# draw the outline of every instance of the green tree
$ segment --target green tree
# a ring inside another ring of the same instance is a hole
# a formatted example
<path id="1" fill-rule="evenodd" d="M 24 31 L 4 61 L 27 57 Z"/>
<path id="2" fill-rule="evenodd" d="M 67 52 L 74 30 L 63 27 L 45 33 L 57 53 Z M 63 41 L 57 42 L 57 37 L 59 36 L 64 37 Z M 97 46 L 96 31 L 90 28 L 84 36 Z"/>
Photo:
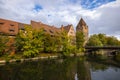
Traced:
<path id="1" fill-rule="evenodd" d="M 101 34 L 101 33 L 96 36 L 98 36 L 100 41 L 101 41 L 103 45 L 104 47 L 107 43 L 107 39 L 106 41 L 107 36 L 105 34 Z"/>
<path id="2" fill-rule="evenodd" d="M 64 30 L 61 34 L 63 35 L 61 35 L 62 43 L 62 51 L 63 55 L 67 56 L 68 55 L 72 53 L 75 53 L 76 47 L 76 46 L 72 44 L 72 41 L 71 36 L 70 38 Z"/>
<path id="3" fill-rule="evenodd" d="M 76 43 L 77 51 L 78 49 L 81 53 L 84 49 L 83 47 L 85 44 L 84 45 L 85 41 L 83 32 L 76 32 Z"/>
<path id="4" fill-rule="evenodd" d="M 95 34 L 91 36 L 90 36 L 89 40 L 87 44 L 87 46 L 120 46 L 120 41 L 115 37 L 111 36 L 107 36 L 104 34 L 100 34 L 102 33 L 98 34 Z"/>
<path id="5" fill-rule="evenodd" d="M 44 52 L 52 53 L 61 51 L 59 50 L 61 45 L 61 36 L 59 35 L 60 36 L 56 35 L 51 35 L 47 33 L 45 33 L 44 36 Z"/>
<path id="6" fill-rule="evenodd" d="M 87 43 L 87 46 L 103 46 L 103 45 L 98 36 L 98 35 L 95 34 L 95 35 L 90 36 L 90 37 Z"/>
<path id="7" fill-rule="evenodd" d="M 115 37 L 111 36 L 109 37 L 107 37 L 106 40 L 107 40 L 107 44 L 105 45 L 110 46 L 120 46 L 119 40 Z"/>
<path id="8" fill-rule="evenodd" d="M 42 30 L 38 30 L 34 29 L 30 26 L 25 26 L 25 30 L 23 31 L 24 30 L 20 30 L 18 35 L 16 37 L 16 44 L 17 50 L 22 52 L 25 57 L 33 57 L 37 55 L 38 53 L 42 51 L 43 47 L 43 31 Z"/>
<path id="9" fill-rule="evenodd" d="M 8 38 L 8 37 L 2 34 L 0 34 L 0 56 L 4 54 L 5 53 L 5 49 L 7 48 L 6 42 L 7 43 L 9 39 Z"/>

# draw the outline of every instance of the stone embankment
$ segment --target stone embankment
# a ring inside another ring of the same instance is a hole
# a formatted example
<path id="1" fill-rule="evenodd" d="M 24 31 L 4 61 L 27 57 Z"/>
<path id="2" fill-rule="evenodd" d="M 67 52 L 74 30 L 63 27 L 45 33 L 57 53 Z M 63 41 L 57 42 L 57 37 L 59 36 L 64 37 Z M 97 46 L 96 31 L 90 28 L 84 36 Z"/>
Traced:
<path id="1" fill-rule="evenodd" d="M 42 59 L 46 59 L 50 58 L 51 59 L 58 58 L 58 56 L 47 56 L 45 57 L 38 57 L 25 59 L 18 59 L 6 60 L 2 60 L 0 61 L 0 65 L 7 63 L 18 62 L 31 61 Z"/>

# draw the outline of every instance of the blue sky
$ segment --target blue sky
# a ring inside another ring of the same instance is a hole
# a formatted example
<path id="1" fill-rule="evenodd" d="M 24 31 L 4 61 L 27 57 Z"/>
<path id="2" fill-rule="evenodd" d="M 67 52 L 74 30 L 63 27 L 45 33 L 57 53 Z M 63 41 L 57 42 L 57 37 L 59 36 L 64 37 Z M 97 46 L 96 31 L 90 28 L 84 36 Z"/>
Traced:
<path id="1" fill-rule="evenodd" d="M 106 4 L 110 2 L 117 1 L 115 0 L 82 0 L 81 3 L 82 7 L 88 9 L 93 9 L 98 7 L 104 4 Z M 74 1 L 75 0 L 73 0 L 73 1 Z"/>
<path id="2" fill-rule="evenodd" d="M 2 18 L 16 21 L 24 23 L 30 24 L 30 20 L 39 21 L 40 21 L 47 24 L 56 26 L 57 27 L 61 27 L 59 26 L 64 25 L 73 24 L 74 28 L 75 28 L 81 17 L 85 20 L 89 27 L 89 34 L 92 35 L 90 34 L 104 33 L 108 35 L 112 35 L 117 37 L 120 38 L 120 23 L 119 25 L 120 17 L 120 0 L 0 0 L 0 18 Z"/>
<path id="3" fill-rule="evenodd" d="M 38 12 L 43 9 L 41 5 L 37 4 L 34 6 L 34 10 Z"/>

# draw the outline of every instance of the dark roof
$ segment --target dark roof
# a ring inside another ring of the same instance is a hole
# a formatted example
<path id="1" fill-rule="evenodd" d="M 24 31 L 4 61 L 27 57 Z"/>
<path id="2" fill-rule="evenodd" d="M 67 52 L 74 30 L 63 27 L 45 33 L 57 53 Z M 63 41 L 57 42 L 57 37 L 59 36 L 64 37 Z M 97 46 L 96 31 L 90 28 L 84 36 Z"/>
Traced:
<path id="1" fill-rule="evenodd" d="M 86 23 L 83 19 L 82 17 L 79 22 L 79 24 L 84 25 L 86 25 Z"/>

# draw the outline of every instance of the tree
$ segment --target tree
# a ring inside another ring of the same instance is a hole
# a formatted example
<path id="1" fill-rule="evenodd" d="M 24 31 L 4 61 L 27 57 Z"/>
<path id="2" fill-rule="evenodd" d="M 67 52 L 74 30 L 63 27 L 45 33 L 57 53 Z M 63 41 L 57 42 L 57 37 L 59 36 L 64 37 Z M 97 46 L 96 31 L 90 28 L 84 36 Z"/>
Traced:
<path id="1" fill-rule="evenodd" d="M 43 31 L 42 30 L 38 30 L 34 29 L 30 26 L 25 26 L 25 30 L 24 31 L 22 30 L 21 29 L 16 37 L 16 43 L 17 51 L 20 51 L 24 53 L 22 54 L 26 57 L 33 57 L 37 55 L 38 53 L 42 51 L 43 47 Z"/>
<path id="2" fill-rule="evenodd" d="M 105 45 L 110 46 L 120 46 L 119 40 L 115 37 L 111 36 L 106 38 L 107 44 Z"/>
<path id="3" fill-rule="evenodd" d="M 75 45 L 72 44 L 72 41 L 71 36 L 70 38 L 64 30 L 61 34 L 62 44 L 62 51 L 63 55 L 67 56 L 68 55 L 72 53 L 75 53 L 75 49 L 76 49 Z"/>
<path id="4" fill-rule="evenodd" d="M 59 35 L 53 34 L 55 35 L 51 35 L 47 33 L 44 33 L 44 52 L 54 53 L 55 52 L 59 52 L 60 51 L 61 43 L 61 36 Z"/>
<path id="5" fill-rule="evenodd" d="M 9 39 L 8 38 L 8 37 L 2 34 L 0 34 L 0 55 L 4 54 L 5 53 L 5 49 L 7 48 L 6 42 L 7 43 Z"/>
<path id="6" fill-rule="evenodd" d="M 84 44 L 85 41 L 83 32 L 76 32 L 76 45 L 77 49 L 83 48 Z"/>
<path id="7" fill-rule="evenodd" d="M 87 46 L 120 46 L 120 41 L 115 37 L 111 36 L 107 36 L 104 34 L 100 34 L 102 33 L 98 34 L 95 34 L 91 36 L 90 37 L 88 41 Z"/>
<path id="8" fill-rule="evenodd" d="M 101 33 L 96 36 L 98 36 L 100 41 L 101 41 L 103 45 L 104 47 L 107 43 L 107 39 L 106 41 L 107 36 L 105 34 L 101 34 Z"/>
<path id="9" fill-rule="evenodd" d="M 98 35 L 95 34 L 95 35 L 90 36 L 90 37 L 87 43 L 87 46 L 103 46 L 102 42 L 100 41 Z"/>

